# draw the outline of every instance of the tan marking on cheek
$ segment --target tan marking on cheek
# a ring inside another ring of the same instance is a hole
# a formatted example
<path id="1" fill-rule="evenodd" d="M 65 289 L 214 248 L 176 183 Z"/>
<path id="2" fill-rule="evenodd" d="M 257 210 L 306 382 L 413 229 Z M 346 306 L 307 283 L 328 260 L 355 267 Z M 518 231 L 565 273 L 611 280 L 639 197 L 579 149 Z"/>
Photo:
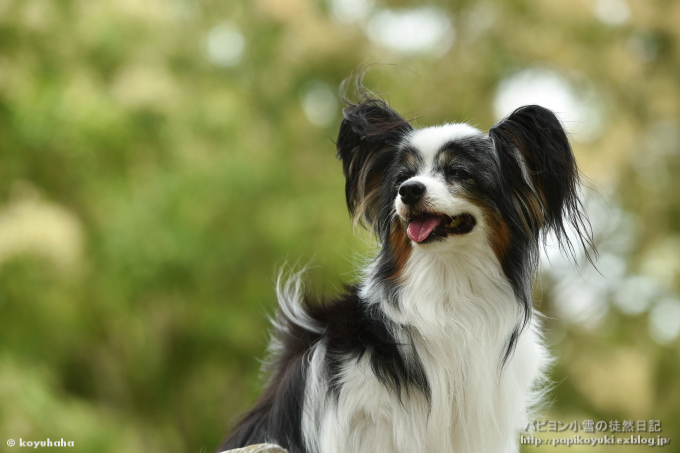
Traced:
<path id="1" fill-rule="evenodd" d="M 397 220 L 392 223 L 389 240 L 394 255 L 395 263 L 394 269 L 389 278 L 397 280 L 401 279 L 405 266 L 410 256 L 412 248 L 404 227 L 403 223 Z"/>
<path id="2" fill-rule="evenodd" d="M 482 200 L 463 190 L 459 190 L 459 195 L 478 207 L 482 212 L 488 226 L 488 240 L 499 262 L 503 260 L 505 255 L 509 249 L 511 236 L 510 231 L 506 223 L 502 217 L 487 206 Z"/>
<path id="3" fill-rule="evenodd" d="M 509 229 L 505 221 L 498 216 L 496 216 L 487 208 L 484 213 L 490 227 L 490 240 L 492 248 L 499 262 L 502 263 L 505 256 L 509 249 L 511 237 Z"/>

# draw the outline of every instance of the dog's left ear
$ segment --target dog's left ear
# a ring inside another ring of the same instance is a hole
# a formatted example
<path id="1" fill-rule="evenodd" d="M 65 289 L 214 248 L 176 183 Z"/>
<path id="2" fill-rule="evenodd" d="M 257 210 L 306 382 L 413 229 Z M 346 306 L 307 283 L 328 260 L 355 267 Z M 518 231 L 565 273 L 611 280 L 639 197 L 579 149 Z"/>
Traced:
<path id="1" fill-rule="evenodd" d="M 523 220 L 523 226 L 533 236 L 537 238 L 542 227 L 553 231 L 562 245 L 572 248 L 565 230 L 565 223 L 570 223 L 582 245 L 590 244 L 588 224 L 578 196 L 579 174 L 575 159 L 565 131 L 555 114 L 546 108 L 534 105 L 519 108 L 492 127 L 489 133 L 499 154 L 501 168 L 507 187 L 511 187 L 513 201 Z"/>
<path id="2" fill-rule="evenodd" d="M 412 126 L 382 100 L 369 97 L 365 97 L 355 104 L 351 103 L 343 110 L 344 119 L 341 124 L 337 142 L 337 156 L 342 160 L 344 174 L 346 178 L 346 196 L 348 209 L 356 222 L 360 222 L 378 229 L 377 221 L 379 212 L 385 173 L 396 154 L 398 145 L 402 138 L 412 130 Z"/>

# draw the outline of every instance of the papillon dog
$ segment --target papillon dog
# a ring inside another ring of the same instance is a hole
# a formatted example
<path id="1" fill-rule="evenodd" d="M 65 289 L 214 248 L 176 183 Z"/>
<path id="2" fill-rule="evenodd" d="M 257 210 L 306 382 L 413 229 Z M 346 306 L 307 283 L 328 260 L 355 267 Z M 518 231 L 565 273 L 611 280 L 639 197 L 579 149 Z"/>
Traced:
<path id="1" fill-rule="evenodd" d="M 526 426 L 530 410 L 541 398 L 542 383 L 550 357 L 542 339 L 540 321 L 533 310 L 532 289 L 541 247 L 548 233 L 567 251 L 591 246 L 588 222 L 578 195 L 579 175 L 569 140 L 558 118 L 548 109 L 534 105 L 519 108 L 493 126 L 487 134 L 463 122 L 417 129 L 392 109 L 387 103 L 359 86 L 358 101 L 346 101 L 336 146 L 346 179 L 346 203 L 355 222 L 362 224 L 376 234 L 380 248 L 364 270 L 362 280 L 331 300 L 315 301 L 305 294 L 298 274 L 276 286 L 279 305 L 265 369 L 268 379 L 257 405 L 243 416 L 219 451 L 260 443 L 275 443 L 294 453 L 487 453 L 518 451 L 518 430 Z"/>

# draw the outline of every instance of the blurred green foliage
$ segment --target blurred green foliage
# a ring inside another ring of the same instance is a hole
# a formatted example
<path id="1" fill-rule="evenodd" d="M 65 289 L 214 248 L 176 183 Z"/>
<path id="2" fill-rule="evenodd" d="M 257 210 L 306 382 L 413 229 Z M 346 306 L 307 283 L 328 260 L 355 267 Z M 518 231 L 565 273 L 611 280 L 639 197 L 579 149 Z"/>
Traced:
<path id="1" fill-rule="evenodd" d="M 365 62 L 396 63 L 371 68 L 366 85 L 385 93 L 394 106 L 421 124 L 468 120 L 486 130 L 495 120 L 493 104 L 498 84 L 509 74 L 538 65 L 550 68 L 596 92 L 604 113 L 599 135 L 574 144 L 584 175 L 634 219 L 635 231 L 625 254 L 626 273 L 656 279 L 669 295 L 679 290 L 680 144 L 676 135 L 680 118 L 680 2 L 629 0 L 629 18 L 615 25 L 597 20 L 591 0 L 433 1 L 455 28 L 454 45 L 440 52 L 403 53 L 370 40 L 362 23 L 334 19 L 334 2 L 303 0 L 216 1 L 212 0 L 2 0 L 0 8 L 0 440 L 62 438 L 75 441 L 77 452 L 160 452 L 211 451 L 218 445 L 232 419 L 254 401 L 258 390 L 257 373 L 267 340 L 268 316 L 274 311 L 273 275 L 285 261 L 316 264 L 309 276 L 313 288 L 330 292 L 356 277 L 356 270 L 373 249 L 368 234 L 355 235 L 344 206 L 343 180 L 332 142 L 341 118 L 337 107 L 324 122 L 305 116 L 304 101 L 310 82 L 335 88 Z M 677 339 L 661 345 L 650 338 L 646 311 L 630 317 L 608 301 L 607 315 L 594 329 L 563 321 L 550 296 L 552 278 L 545 278 L 541 309 L 548 314 L 548 338 L 559 357 L 552 378 L 557 382 L 548 416 L 555 420 L 659 419 L 665 435 L 680 443 L 680 350 Z M 216 60 L 210 49 L 210 34 L 225 24 L 241 33 L 244 54 Z M 417 4 L 405 1 L 379 2 L 374 8 L 404 10 Z"/>

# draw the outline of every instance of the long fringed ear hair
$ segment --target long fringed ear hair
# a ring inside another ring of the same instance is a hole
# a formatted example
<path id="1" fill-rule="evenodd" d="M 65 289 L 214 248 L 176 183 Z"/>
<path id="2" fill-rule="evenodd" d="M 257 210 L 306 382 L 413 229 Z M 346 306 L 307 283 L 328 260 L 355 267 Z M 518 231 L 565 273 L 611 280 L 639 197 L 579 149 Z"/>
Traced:
<path id="1" fill-rule="evenodd" d="M 502 179 L 501 184 L 515 214 L 507 217 L 515 222 L 508 226 L 515 232 L 512 245 L 517 253 L 511 255 L 515 258 L 503 263 L 505 272 L 514 284 L 524 314 L 523 322 L 517 325 L 508 342 L 502 362 L 504 365 L 514 349 L 520 333 L 529 322 L 532 311 L 532 282 L 538 265 L 539 247 L 547 239 L 548 233 L 553 233 L 561 249 L 575 259 L 575 245 L 583 248 L 587 260 L 591 262 L 596 253 L 593 243 L 589 222 L 578 195 L 580 180 L 577 165 L 567 136 L 560 122 L 553 112 L 536 104 L 519 108 L 491 128 L 489 133 L 499 156 Z M 572 245 L 572 239 L 578 243 Z"/>
<path id="2" fill-rule="evenodd" d="M 356 83 L 357 100 L 354 104 L 342 94 L 346 85 L 347 79 L 341 84 L 341 98 L 347 106 L 343 110 L 344 119 L 341 124 L 337 141 L 337 156 L 341 159 L 346 180 L 345 192 L 348 209 L 355 222 L 374 229 L 380 235 L 387 226 L 380 224 L 381 196 L 385 173 L 396 153 L 398 144 L 402 138 L 412 130 L 411 125 L 382 100 L 375 97 L 362 86 L 362 76 L 357 76 Z"/>
<path id="3" fill-rule="evenodd" d="M 590 252 L 595 253 L 589 223 L 578 195 L 580 180 L 577 165 L 567 136 L 560 122 L 553 112 L 541 106 L 530 105 L 519 108 L 492 127 L 489 133 L 498 152 L 505 181 L 503 186 L 510 187 L 512 200 L 521 222 L 520 226 L 536 243 L 551 231 L 563 250 L 574 258 L 575 252 L 572 238 L 582 246 L 588 260 L 592 261 Z M 569 226 L 571 230 L 571 236 L 567 231 Z"/>

